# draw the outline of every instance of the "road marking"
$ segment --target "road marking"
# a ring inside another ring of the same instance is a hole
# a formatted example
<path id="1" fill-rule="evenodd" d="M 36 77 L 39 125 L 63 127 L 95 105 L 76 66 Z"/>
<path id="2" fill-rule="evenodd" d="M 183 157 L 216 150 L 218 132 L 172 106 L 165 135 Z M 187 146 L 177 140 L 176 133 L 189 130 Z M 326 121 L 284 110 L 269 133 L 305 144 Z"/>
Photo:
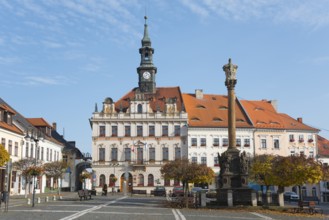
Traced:
<path id="1" fill-rule="evenodd" d="M 175 220 L 180 220 L 180 219 L 178 215 L 179 214 L 177 214 L 175 209 L 172 209 L 173 215 L 174 213 Z"/>
<path id="2" fill-rule="evenodd" d="M 258 213 L 254 212 L 249 212 L 252 214 L 257 216 L 268 220 L 272 220 L 272 218 Z"/>
<path id="3" fill-rule="evenodd" d="M 175 220 L 186 220 L 186 219 L 182 213 L 178 210 L 176 209 L 172 209 L 172 211 L 175 217 Z"/>
<path id="4" fill-rule="evenodd" d="M 182 213 L 180 212 L 181 211 L 176 209 L 177 214 L 181 217 L 181 220 L 186 220 L 186 219 Z"/>
<path id="5" fill-rule="evenodd" d="M 126 196 L 119 198 L 115 200 L 105 203 L 101 205 L 92 207 L 92 208 L 81 211 L 74 214 L 60 219 L 61 220 L 68 220 L 75 219 L 84 215 L 93 211 L 97 210 L 110 204 L 116 203 L 116 202 L 126 198 L 128 197 Z"/>

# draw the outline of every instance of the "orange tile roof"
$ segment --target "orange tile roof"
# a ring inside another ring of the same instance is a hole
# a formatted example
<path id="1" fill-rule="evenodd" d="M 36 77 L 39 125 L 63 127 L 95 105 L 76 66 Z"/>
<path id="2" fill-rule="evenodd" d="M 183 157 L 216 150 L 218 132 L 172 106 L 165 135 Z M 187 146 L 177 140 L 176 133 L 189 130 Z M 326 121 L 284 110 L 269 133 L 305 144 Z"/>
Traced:
<path id="1" fill-rule="evenodd" d="M 158 87 L 155 94 L 148 94 L 144 96 L 149 100 L 150 104 L 151 109 L 152 108 L 153 112 L 156 112 L 158 108 L 161 112 L 165 110 L 165 106 L 166 100 L 167 102 L 169 98 L 176 98 L 177 111 L 181 111 L 182 109 L 182 101 L 181 92 L 179 87 Z M 121 107 L 124 112 L 129 108 L 129 104 L 130 100 L 134 100 L 135 96 L 136 88 L 135 88 L 129 92 L 117 101 L 115 104 L 116 111 L 120 111 Z"/>
<path id="2" fill-rule="evenodd" d="M 273 106 L 270 101 L 264 100 L 259 101 L 241 100 L 242 105 L 250 118 L 253 124 L 257 128 L 282 129 L 299 130 L 308 130 L 317 132 L 319 130 L 312 127 L 306 125 L 294 119 L 286 114 L 278 113 Z"/>
<path id="3" fill-rule="evenodd" d="M 0 108 L 4 109 L 4 110 L 9 112 L 13 114 L 17 114 L 16 113 L 13 109 L 8 106 L 4 104 L 0 104 Z"/>
<path id="4" fill-rule="evenodd" d="M 228 100 L 227 96 L 220 95 L 204 94 L 202 99 L 197 99 L 195 94 L 185 94 L 184 92 L 183 97 L 184 103 L 189 120 L 189 126 L 194 127 L 228 127 Z M 252 127 L 252 125 L 247 117 L 244 113 L 238 101 L 237 100 L 235 110 L 236 108 L 236 128 L 247 128 Z"/>
<path id="5" fill-rule="evenodd" d="M 0 128 L 2 128 L 6 130 L 8 130 L 15 133 L 22 135 L 24 134 L 19 128 L 14 125 L 15 124 L 10 125 L 4 122 L 0 121 Z"/>
<path id="6" fill-rule="evenodd" d="M 329 140 L 328 140 L 323 137 L 319 135 L 318 134 L 317 139 L 318 155 L 321 157 L 329 157 Z"/>
<path id="7" fill-rule="evenodd" d="M 26 118 L 26 120 L 34 126 L 39 127 L 53 127 L 48 123 L 47 122 L 47 121 L 42 118 Z"/>

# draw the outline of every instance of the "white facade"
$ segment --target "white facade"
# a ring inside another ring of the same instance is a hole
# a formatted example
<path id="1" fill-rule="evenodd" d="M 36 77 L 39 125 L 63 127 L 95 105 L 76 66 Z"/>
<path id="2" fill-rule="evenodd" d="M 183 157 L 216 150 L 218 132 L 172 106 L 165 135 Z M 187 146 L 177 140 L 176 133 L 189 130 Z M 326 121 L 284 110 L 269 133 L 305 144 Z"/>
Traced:
<path id="1" fill-rule="evenodd" d="M 216 177 L 213 182 L 208 188 L 217 188 L 216 184 L 218 175 L 220 170 L 218 160 L 218 153 L 221 154 L 227 150 L 228 146 L 228 128 L 206 128 L 188 127 L 188 157 L 190 161 L 199 163 L 200 164 L 207 164 L 208 167 L 212 168 L 216 175 Z M 236 131 L 237 147 L 241 152 L 241 153 L 245 151 L 250 157 L 254 155 L 253 132 L 255 131 L 252 129 L 239 129 L 239 127 Z"/>

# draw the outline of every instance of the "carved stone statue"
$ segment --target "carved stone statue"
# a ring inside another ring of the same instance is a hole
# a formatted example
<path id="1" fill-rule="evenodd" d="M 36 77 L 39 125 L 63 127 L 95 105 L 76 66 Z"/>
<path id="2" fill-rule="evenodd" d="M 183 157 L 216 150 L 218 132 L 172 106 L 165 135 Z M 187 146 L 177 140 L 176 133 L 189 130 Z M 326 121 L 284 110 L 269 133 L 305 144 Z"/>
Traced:
<path id="1" fill-rule="evenodd" d="M 240 171 L 243 175 L 244 174 L 248 173 L 248 169 L 249 163 L 245 150 L 242 154 L 241 152 L 240 159 Z"/>

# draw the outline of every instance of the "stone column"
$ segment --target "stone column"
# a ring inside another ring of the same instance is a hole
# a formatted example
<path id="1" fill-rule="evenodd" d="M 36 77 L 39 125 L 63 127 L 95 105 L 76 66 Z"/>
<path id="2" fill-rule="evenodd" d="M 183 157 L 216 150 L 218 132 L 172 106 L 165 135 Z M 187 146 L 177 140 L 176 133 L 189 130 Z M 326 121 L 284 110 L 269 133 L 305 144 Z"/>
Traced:
<path id="1" fill-rule="evenodd" d="M 236 125 L 235 120 L 236 122 L 235 115 L 235 98 L 236 100 L 235 93 L 235 86 L 237 82 L 236 75 L 236 73 L 238 66 L 231 63 L 231 59 L 229 59 L 229 63 L 223 66 L 223 69 L 226 75 L 226 77 L 225 84 L 228 90 L 228 124 L 229 144 L 229 148 L 235 148 L 236 146 Z"/>

